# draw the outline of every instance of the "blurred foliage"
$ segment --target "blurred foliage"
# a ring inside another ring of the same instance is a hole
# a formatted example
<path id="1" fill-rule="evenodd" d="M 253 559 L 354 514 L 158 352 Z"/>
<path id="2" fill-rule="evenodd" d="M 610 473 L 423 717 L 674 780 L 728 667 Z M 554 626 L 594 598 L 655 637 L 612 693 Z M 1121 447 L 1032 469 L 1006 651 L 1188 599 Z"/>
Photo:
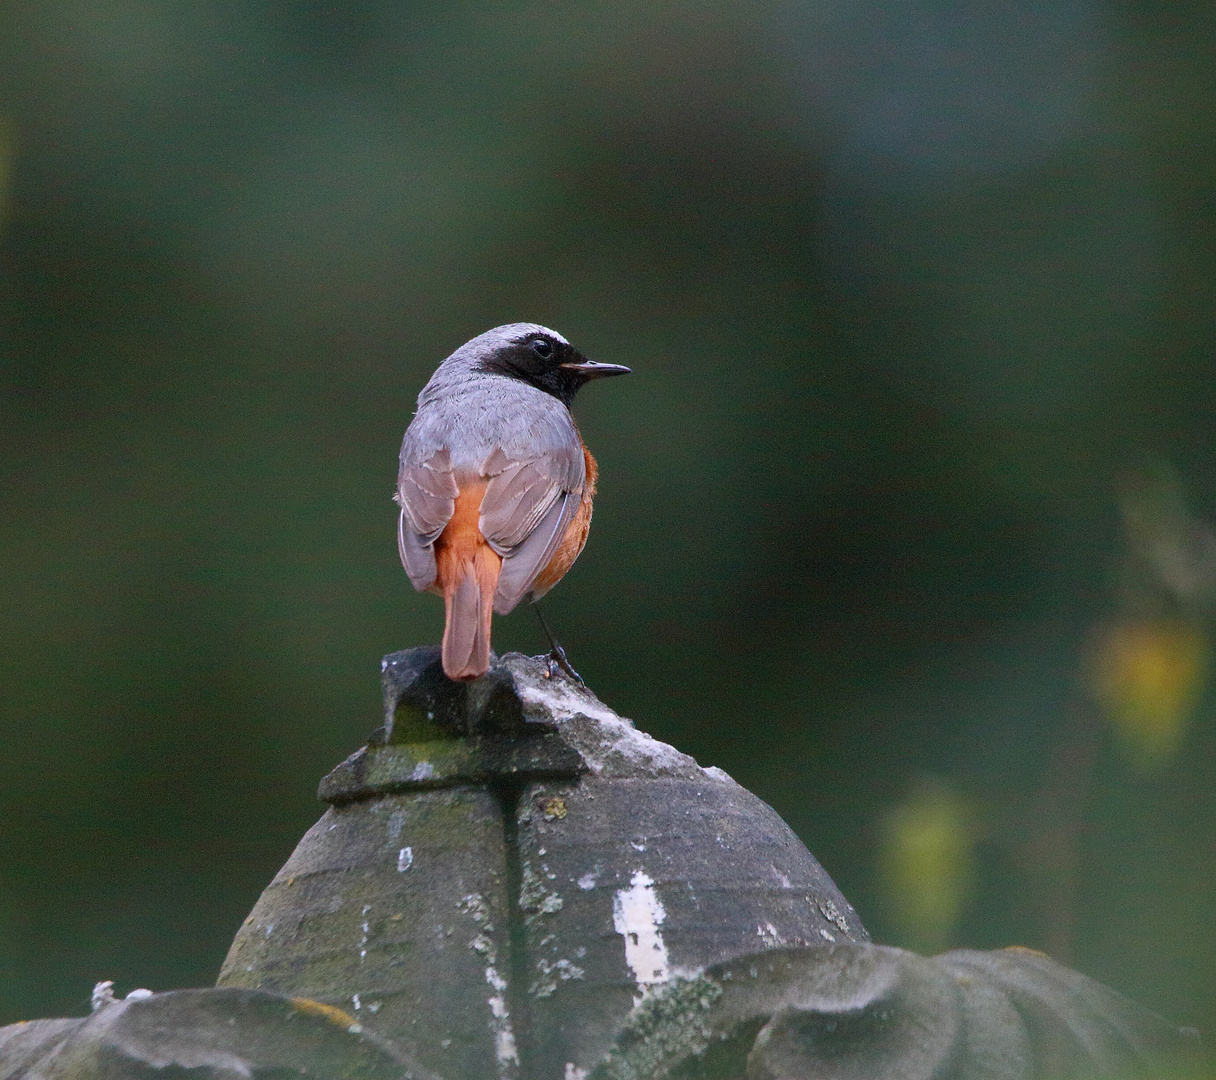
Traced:
<path id="1" fill-rule="evenodd" d="M 1136 540 L 1120 475 L 1129 446 L 1177 468 L 1199 520 L 1215 513 L 1216 270 L 1216 26 L 1206 5 L 1099 0 L 914 3 L 690 0 L 284 3 L 36 0 L 0 12 L 0 106 L 13 167 L 0 250 L 0 745 L 10 766 L 0 803 L 9 830 L 0 857 L 0 1019 L 81 1012 L 96 980 L 157 988 L 207 984 L 256 895 L 319 811 L 312 785 L 376 726 L 379 656 L 440 635 L 440 605 L 413 592 L 396 562 L 391 496 L 397 446 L 419 388 L 444 354 L 485 327 L 520 318 L 551 324 L 592 357 L 635 367 L 628 385 L 588 388 L 576 411 L 602 472 L 588 550 L 546 606 L 574 663 L 607 703 L 760 793 L 801 833 L 880 939 L 900 943 L 879 870 L 881 825 L 914 776 L 928 772 L 992 817 L 953 940 L 980 948 L 1068 940 L 1073 964 L 1181 1022 L 1212 1028 L 1216 1014 L 1216 732 L 1197 637 L 1117 649 L 1107 696 L 1141 718 L 1119 730 L 1177 730 L 1179 748 L 1149 773 L 1128 766 L 1104 727 L 1074 729 L 1074 708 L 1099 629 L 1139 612 L 1120 599 Z M 498 624 L 498 648 L 541 649 L 526 611 Z M 1053 836 L 1068 838 L 1057 904 L 1038 893 Z M 1027 845 L 1041 791 L 1056 792 L 1044 846 Z M 1146 617 L 1197 618 L 1178 604 Z"/>
<path id="2" fill-rule="evenodd" d="M 1151 771 L 1163 767 L 1180 749 L 1186 725 L 1202 695 L 1210 658 L 1210 643 L 1202 628 L 1185 622 L 1160 620 L 1152 622 L 1121 621 L 1106 628 L 1098 644 L 1091 677 L 1093 693 L 1112 723 L 1124 753 L 1136 767 Z"/>
<path id="3" fill-rule="evenodd" d="M 904 799 L 889 809 L 882 820 L 877 857 L 888 921 L 904 947 L 931 957 L 954 945 L 961 914 L 973 895 L 978 814 L 966 799 L 937 778 L 920 777 Z"/>
<path id="4" fill-rule="evenodd" d="M 1216 610 L 1216 536 L 1207 524 L 1190 516 L 1179 479 L 1164 461 L 1125 472 L 1119 486 L 1125 546 L 1115 613 L 1096 632 L 1087 674 L 1090 692 L 1113 728 L 1124 753 L 1133 765 L 1148 772 L 1161 768 L 1180 749 L 1187 724 L 1203 698 L 1210 662 L 1211 643 L 1208 630 Z"/>

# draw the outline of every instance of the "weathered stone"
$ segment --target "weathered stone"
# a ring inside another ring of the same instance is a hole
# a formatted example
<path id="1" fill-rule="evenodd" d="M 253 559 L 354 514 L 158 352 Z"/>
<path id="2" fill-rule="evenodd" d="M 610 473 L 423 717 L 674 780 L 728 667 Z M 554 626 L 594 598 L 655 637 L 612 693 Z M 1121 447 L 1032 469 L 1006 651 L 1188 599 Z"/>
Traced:
<path id="1" fill-rule="evenodd" d="M 0 1080 L 6 1080 L 19 1074 L 24 1076 L 27 1069 L 67 1039 L 69 1035 L 85 1023 L 87 1018 L 45 1019 L 19 1022 L 0 1028 Z"/>
<path id="2" fill-rule="evenodd" d="M 867 940 L 857 916 L 809 852 L 771 809 L 726 776 L 647 736 L 565 677 L 549 678 L 546 665 L 515 654 L 502 657 L 484 679 L 461 685 L 443 679 L 436 650 L 411 650 L 385 659 L 386 723 L 372 741 L 323 780 L 321 794 L 334 805 L 300 844 L 239 933 L 220 976 L 221 985 L 259 986 L 376 1012 L 369 1022 L 430 1067 L 459 1076 L 560 1078 L 591 1066 L 609 1049 L 637 1000 L 674 978 L 747 951 L 814 942 Z"/>
<path id="3" fill-rule="evenodd" d="M 661 988 L 645 1000 L 630 1018 L 612 1051 L 591 1074 L 593 1080 L 712 1080 L 1052 1080 L 1173 1076 L 1170 1069 L 1191 1056 L 1194 1041 L 1157 1015 L 1080 974 L 1028 950 L 959 951 L 929 960 L 898 949 L 863 942 L 754 953 L 710 968 L 693 979 Z"/>
<path id="4" fill-rule="evenodd" d="M 463 787 L 425 790 L 335 805 L 314 825 L 262 895 L 234 941 L 220 974 L 219 985 L 252 987 L 318 999 L 347 1010 L 411 1050 L 425 1065 L 454 1076 L 515 1076 L 518 1062 L 506 993 L 509 970 L 509 898 L 503 816 L 498 799 L 482 788 Z"/>
<path id="5" fill-rule="evenodd" d="M 317 1003 L 248 990 L 205 989 L 176 991 L 111 1002 L 83 1019 L 36 1021 L 0 1029 L 0 1077 L 21 1076 L 23 1080 L 147 1080 L 151 1076 L 189 1075 L 200 1080 L 280 1080 L 291 1075 L 326 1080 L 438 1080 L 435 1074 L 412 1063 L 388 1043 L 364 1029 L 353 1017 Z"/>
<path id="6" fill-rule="evenodd" d="M 1172 1057 L 1198 1049 L 1196 1039 L 1125 996 L 1031 949 L 1011 948 L 993 951 L 955 950 L 930 961 L 951 974 L 966 991 L 969 1042 L 990 1041 L 996 1014 L 991 1003 L 978 1001 L 979 992 L 999 994 L 1018 1015 L 1033 1066 L 1025 1076 L 1123 1076 L 1156 1075 Z M 982 1026 L 973 1018 L 982 1017 Z"/>

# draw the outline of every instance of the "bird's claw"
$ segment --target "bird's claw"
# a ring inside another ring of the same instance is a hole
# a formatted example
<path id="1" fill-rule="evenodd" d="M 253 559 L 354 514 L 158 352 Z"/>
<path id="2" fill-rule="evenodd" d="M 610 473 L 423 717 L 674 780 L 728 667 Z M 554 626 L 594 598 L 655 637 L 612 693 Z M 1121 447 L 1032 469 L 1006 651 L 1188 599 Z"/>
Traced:
<path id="1" fill-rule="evenodd" d="M 558 670 L 562 671 L 565 675 L 581 686 L 585 686 L 583 679 L 575 669 L 570 664 L 563 648 L 555 642 L 553 649 L 546 658 L 548 678 L 553 678 Z"/>

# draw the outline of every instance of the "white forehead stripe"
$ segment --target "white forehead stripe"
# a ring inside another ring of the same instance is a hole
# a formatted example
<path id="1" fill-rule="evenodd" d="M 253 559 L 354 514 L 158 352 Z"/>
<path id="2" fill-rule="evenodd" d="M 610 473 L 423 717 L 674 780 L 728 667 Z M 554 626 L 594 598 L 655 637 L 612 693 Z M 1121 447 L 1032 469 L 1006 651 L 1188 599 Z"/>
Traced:
<path id="1" fill-rule="evenodd" d="M 525 323 L 518 323 L 514 324 L 507 324 L 490 331 L 488 333 L 495 334 L 501 331 L 507 340 L 520 340 L 538 334 L 543 334 L 567 345 L 571 344 L 562 335 L 551 329 L 539 324 Z"/>

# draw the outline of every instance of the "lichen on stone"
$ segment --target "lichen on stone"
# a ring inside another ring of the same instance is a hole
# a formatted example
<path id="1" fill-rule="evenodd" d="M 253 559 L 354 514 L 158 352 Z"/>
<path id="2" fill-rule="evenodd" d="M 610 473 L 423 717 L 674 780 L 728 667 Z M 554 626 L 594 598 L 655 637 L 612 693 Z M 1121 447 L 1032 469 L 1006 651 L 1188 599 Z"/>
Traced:
<path id="1" fill-rule="evenodd" d="M 539 958 L 535 965 L 538 975 L 529 987 L 529 993 L 535 998 L 545 998 L 552 995 L 560 982 L 570 980 L 582 980 L 586 977 L 584 969 L 564 958 L 551 962 L 544 958 Z"/>
<path id="2" fill-rule="evenodd" d="M 521 885 L 519 897 L 519 907 L 524 913 L 526 922 L 530 925 L 540 916 L 555 913 L 563 908 L 564 903 L 559 893 L 546 887 L 545 880 L 533 870 L 530 862 L 524 861 L 521 868 Z"/>
<path id="3" fill-rule="evenodd" d="M 652 1080 L 663 1075 L 674 1064 L 704 1052 L 715 1036 L 709 1018 L 711 1009 L 723 992 L 722 985 L 704 974 L 690 978 L 677 978 L 661 990 L 647 996 L 635 1008 L 628 1018 L 613 1050 L 596 1067 L 590 1075 L 590 1080 Z"/>

